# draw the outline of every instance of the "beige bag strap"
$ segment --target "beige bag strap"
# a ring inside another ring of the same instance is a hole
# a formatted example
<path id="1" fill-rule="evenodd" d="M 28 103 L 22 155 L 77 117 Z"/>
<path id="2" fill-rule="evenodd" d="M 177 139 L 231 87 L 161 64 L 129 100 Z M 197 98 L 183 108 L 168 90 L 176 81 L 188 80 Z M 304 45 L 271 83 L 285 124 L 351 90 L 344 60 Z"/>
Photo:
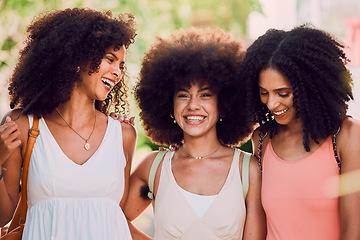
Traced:
<path id="1" fill-rule="evenodd" d="M 162 159 L 166 153 L 167 151 L 165 150 L 163 151 L 159 151 L 154 160 L 151 167 L 148 180 L 148 184 L 149 188 L 148 197 L 152 200 L 154 200 L 154 193 L 153 195 L 154 185 L 155 175 L 157 171 L 159 165 Z"/>
<path id="2" fill-rule="evenodd" d="M 249 153 L 245 152 L 244 151 L 244 155 L 242 163 L 242 185 L 243 189 L 244 199 L 246 199 L 249 187 L 249 171 L 250 159 L 251 155 Z"/>

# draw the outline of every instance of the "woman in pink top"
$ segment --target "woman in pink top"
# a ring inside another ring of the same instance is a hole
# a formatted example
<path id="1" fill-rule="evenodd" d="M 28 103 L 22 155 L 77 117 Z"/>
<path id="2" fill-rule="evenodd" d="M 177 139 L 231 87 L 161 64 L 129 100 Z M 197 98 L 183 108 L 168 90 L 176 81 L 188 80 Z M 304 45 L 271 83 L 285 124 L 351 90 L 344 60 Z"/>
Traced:
<path id="1" fill-rule="evenodd" d="M 253 133 L 253 145 L 263 173 L 262 183 L 262 202 L 267 216 L 268 240 L 298 240 L 360 239 L 360 192 L 354 193 L 339 197 L 329 194 L 328 187 L 338 188 L 335 180 L 341 174 L 345 174 L 360 169 L 360 122 L 346 115 L 348 101 L 353 98 L 351 89 L 352 79 L 345 65 L 348 61 L 343 51 L 343 46 L 327 33 L 307 26 L 301 26 L 290 31 L 270 30 L 256 40 L 249 48 L 240 69 L 240 73 L 247 85 L 249 114 L 253 117 L 253 121 L 261 126 Z"/>

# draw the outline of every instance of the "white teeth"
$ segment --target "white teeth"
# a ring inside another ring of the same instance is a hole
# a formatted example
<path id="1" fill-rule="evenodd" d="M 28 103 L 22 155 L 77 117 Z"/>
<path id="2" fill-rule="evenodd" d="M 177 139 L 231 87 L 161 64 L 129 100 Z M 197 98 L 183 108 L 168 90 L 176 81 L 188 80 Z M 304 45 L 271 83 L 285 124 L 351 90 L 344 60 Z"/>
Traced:
<path id="1" fill-rule="evenodd" d="M 206 117 L 200 116 L 187 116 L 186 119 L 190 121 L 200 121 L 204 119 Z"/>
<path id="2" fill-rule="evenodd" d="M 286 112 L 289 108 L 286 109 L 278 112 L 273 112 L 273 114 L 278 115 L 280 115 Z"/>
<path id="3" fill-rule="evenodd" d="M 107 85 L 111 88 L 115 85 L 115 83 L 105 78 L 101 78 L 101 81 Z"/>

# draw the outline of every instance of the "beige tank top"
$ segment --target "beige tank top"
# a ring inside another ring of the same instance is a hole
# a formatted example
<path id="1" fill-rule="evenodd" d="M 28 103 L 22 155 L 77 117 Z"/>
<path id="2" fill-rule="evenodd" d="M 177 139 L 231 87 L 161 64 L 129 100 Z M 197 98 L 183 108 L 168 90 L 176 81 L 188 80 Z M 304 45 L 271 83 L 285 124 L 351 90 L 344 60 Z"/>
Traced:
<path id="1" fill-rule="evenodd" d="M 159 240 L 179 239 L 186 240 L 197 240 L 242 239 L 244 224 L 245 223 L 246 211 L 239 168 L 239 159 L 240 151 L 235 150 L 230 170 L 226 180 L 222 188 L 211 205 L 202 217 L 198 217 L 185 198 L 178 187 L 170 167 L 170 162 L 174 152 L 169 152 L 165 155 L 163 164 L 161 170 L 161 174 L 157 193 L 154 206 L 155 224 L 155 232 L 154 239 Z"/>

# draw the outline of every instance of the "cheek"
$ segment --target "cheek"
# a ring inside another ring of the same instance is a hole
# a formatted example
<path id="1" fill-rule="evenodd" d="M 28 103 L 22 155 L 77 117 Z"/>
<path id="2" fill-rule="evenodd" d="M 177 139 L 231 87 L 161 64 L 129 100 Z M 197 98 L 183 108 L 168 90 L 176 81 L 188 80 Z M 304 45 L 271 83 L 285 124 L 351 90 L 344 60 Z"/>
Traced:
<path id="1" fill-rule="evenodd" d="M 266 105 L 267 103 L 267 96 L 260 95 L 260 101 L 264 104 Z"/>

